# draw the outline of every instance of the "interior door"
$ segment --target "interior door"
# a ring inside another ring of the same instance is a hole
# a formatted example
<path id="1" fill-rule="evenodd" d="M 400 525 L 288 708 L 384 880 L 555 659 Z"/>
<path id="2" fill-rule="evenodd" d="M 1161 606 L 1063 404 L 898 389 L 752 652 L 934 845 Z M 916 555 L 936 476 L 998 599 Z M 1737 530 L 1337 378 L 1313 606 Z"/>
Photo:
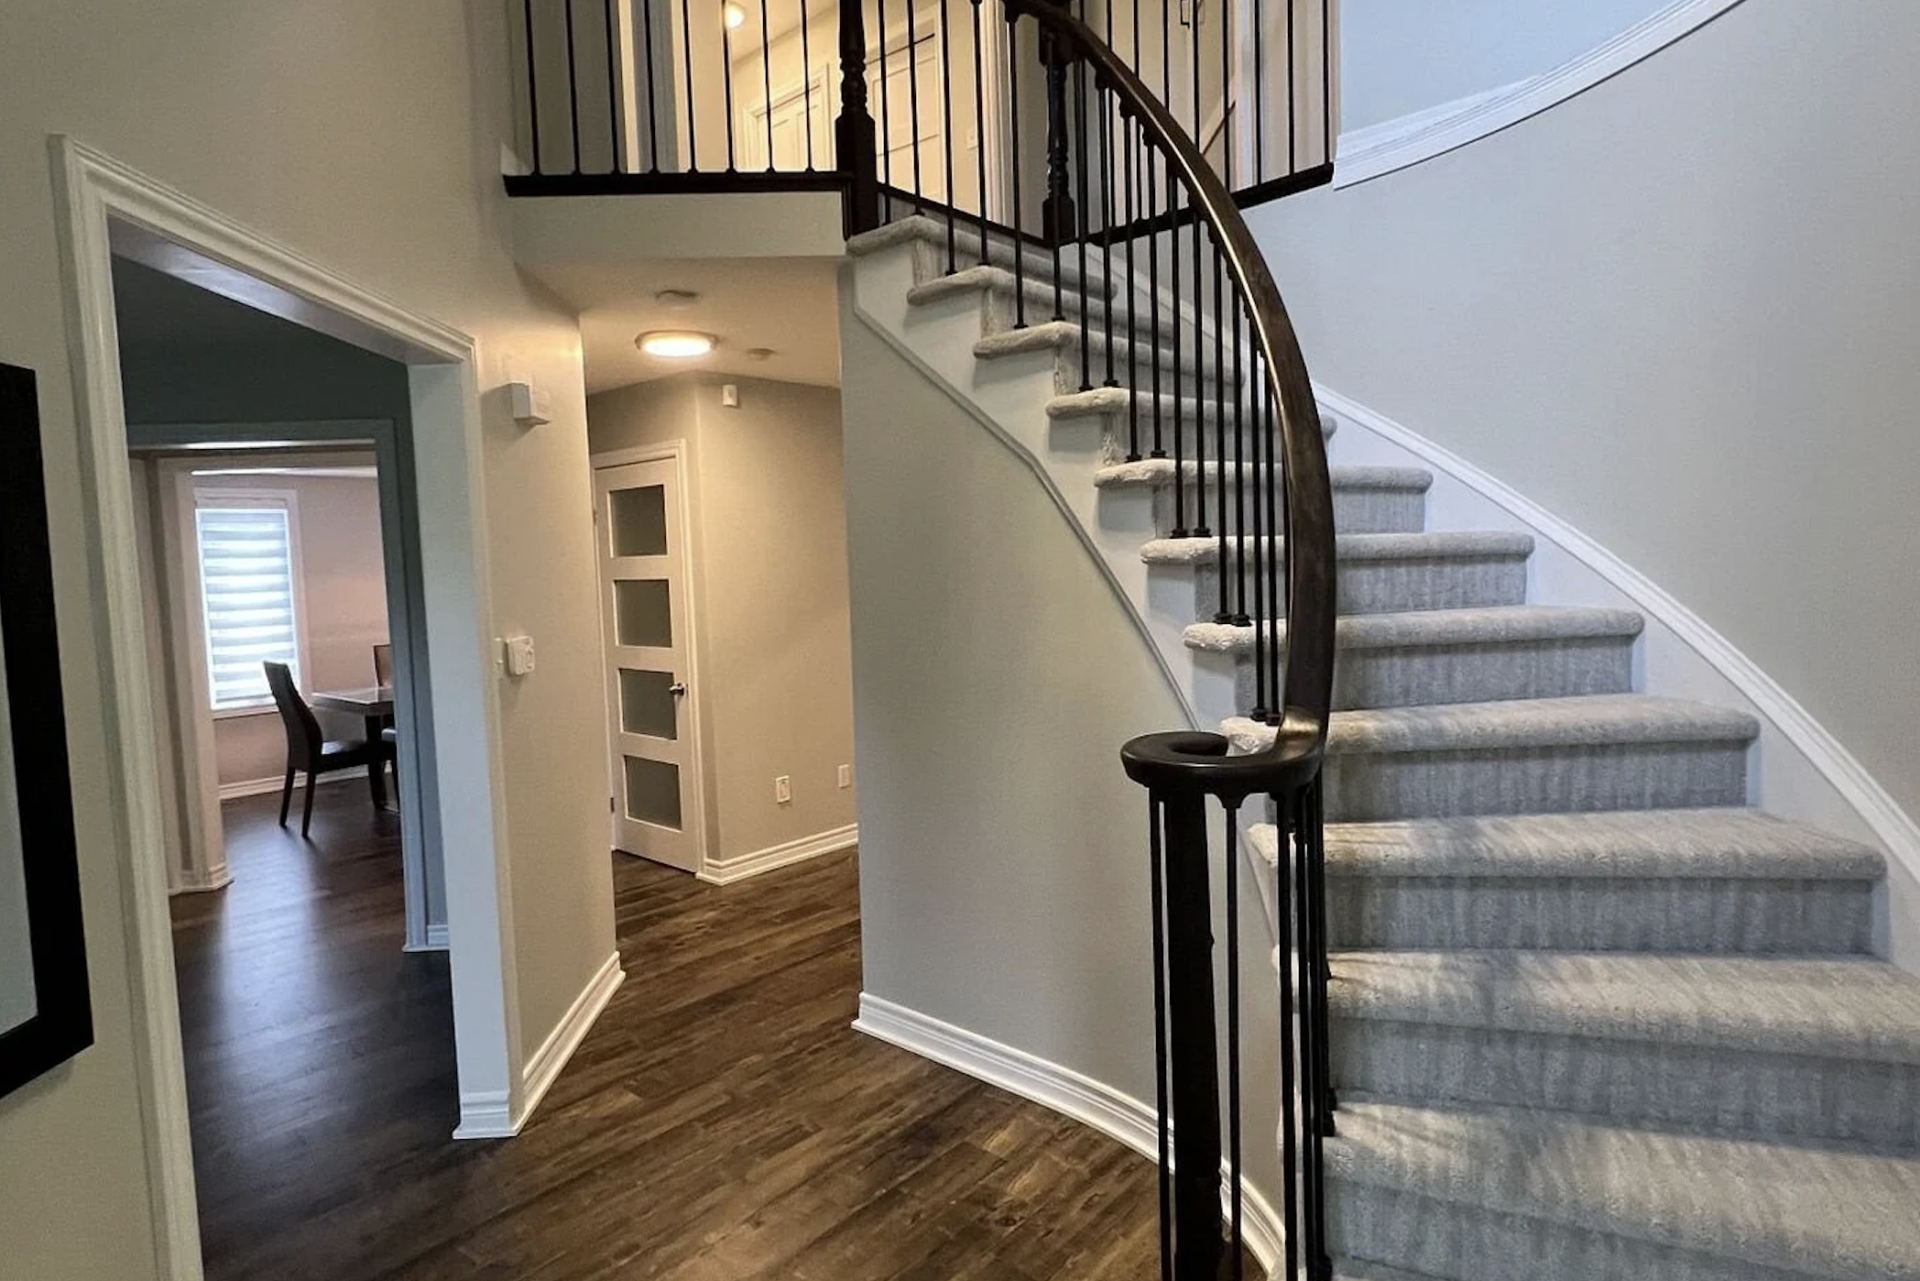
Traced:
<path id="1" fill-rule="evenodd" d="M 915 192 L 915 155 L 919 161 L 918 194 L 929 201 L 947 203 L 942 68 L 937 42 L 939 11 L 935 8 L 917 12 L 912 41 L 908 41 L 905 21 L 896 19 L 889 29 L 888 47 L 883 59 L 875 46 L 867 72 L 870 109 L 876 123 L 882 177 L 899 191 Z M 978 188 L 970 149 L 965 161 L 956 155 L 956 186 Z M 971 134 L 972 99 L 963 97 L 955 101 L 956 125 L 965 122 Z M 917 112 L 913 93 L 918 88 Z M 977 196 L 965 203 L 976 204 Z"/>
<path id="2" fill-rule="evenodd" d="M 680 458 L 674 457 L 595 469 L 595 507 L 609 719 L 612 796 L 612 845 L 619 850 L 689 871 L 699 871 L 702 857 L 701 789 L 697 766 L 691 681 L 691 641 Z"/>

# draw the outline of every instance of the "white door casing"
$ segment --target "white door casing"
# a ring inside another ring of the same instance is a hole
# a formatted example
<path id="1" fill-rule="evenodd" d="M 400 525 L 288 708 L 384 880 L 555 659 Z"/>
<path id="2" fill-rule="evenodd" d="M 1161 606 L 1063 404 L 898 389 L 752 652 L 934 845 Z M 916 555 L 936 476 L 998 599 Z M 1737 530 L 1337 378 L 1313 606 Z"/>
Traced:
<path id="1" fill-rule="evenodd" d="M 596 466 L 594 480 L 596 536 L 608 712 L 611 842 L 615 849 L 691 872 L 701 872 L 704 860 L 703 792 L 699 760 L 694 675 L 684 455 L 677 448 L 663 456 Z"/>

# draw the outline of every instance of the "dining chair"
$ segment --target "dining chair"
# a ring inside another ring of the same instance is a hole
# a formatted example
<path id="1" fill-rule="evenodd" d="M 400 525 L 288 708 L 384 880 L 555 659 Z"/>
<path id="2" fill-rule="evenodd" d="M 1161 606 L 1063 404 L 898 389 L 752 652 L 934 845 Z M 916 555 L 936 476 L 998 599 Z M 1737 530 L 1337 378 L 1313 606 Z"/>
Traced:
<path id="1" fill-rule="evenodd" d="M 307 774 L 301 829 L 302 838 L 309 836 L 316 778 L 320 775 L 361 766 L 368 767 L 371 786 L 372 770 L 382 769 L 393 756 L 395 745 L 385 740 L 327 740 L 313 711 L 299 693 L 287 664 L 266 661 L 263 666 L 287 739 L 287 762 L 279 821 L 282 827 L 286 826 L 297 772 L 302 770 Z"/>
<path id="2" fill-rule="evenodd" d="M 391 688 L 394 682 L 391 643 L 383 643 L 372 646 L 375 684 L 383 688 Z"/>

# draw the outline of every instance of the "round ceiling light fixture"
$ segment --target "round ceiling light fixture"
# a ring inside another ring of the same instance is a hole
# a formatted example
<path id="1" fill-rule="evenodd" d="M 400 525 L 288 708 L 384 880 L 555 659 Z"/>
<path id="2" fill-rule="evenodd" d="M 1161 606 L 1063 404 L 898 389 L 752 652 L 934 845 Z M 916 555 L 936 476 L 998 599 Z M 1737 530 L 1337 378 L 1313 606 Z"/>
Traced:
<path id="1" fill-rule="evenodd" d="M 713 334 L 688 330 L 657 330 L 639 334 L 635 340 L 636 346 L 645 354 L 662 359 L 694 359 L 710 354 L 719 341 Z"/>
<path id="2" fill-rule="evenodd" d="M 724 19 L 726 27 L 730 30 L 738 28 L 743 25 L 746 19 L 746 12 L 740 5 L 733 3 L 727 3 L 724 7 Z"/>

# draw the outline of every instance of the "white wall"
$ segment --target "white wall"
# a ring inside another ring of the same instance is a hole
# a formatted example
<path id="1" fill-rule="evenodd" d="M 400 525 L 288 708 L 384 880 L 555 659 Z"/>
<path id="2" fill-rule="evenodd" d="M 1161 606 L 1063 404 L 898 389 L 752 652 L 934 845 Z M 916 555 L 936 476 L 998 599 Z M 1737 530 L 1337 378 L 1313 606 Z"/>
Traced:
<path id="1" fill-rule="evenodd" d="M 1666 6 L 1664 0 L 1392 0 L 1340 0 L 1341 128 L 1346 132 L 1496 88 L 1549 71 Z"/>
<path id="2" fill-rule="evenodd" d="M 307 649 L 302 676 L 307 691 L 363 687 L 373 683 L 372 645 L 389 642 L 387 605 L 377 481 L 371 478 L 284 476 L 204 476 L 194 480 L 196 490 L 267 489 L 294 493 L 297 513 Z M 278 713 L 270 707 L 250 715 L 218 717 L 213 724 L 218 780 L 223 785 L 282 778 L 286 762 L 286 738 Z M 323 723 L 334 736 L 361 738 L 365 731 L 358 719 L 320 712 Z"/>
<path id="3" fill-rule="evenodd" d="M 837 787 L 837 767 L 854 761 L 845 502 L 843 498 L 840 397 L 836 390 L 768 380 L 693 373 L 601 393 L 589 400 L 590 444 L 595 453 L 673 440 L 687 441 L 694 543 L 692 562 L 698 638 L 709 861 L 725 862 L 846 827 L 855 821 L 855 791 Z M 793 801 L 776 803 L 772 781 L 781 774 L 792 778 Z M 739 408 L 719 404 L 723 381 L 739 388 Z M 794 323 L 832 323 L 832 317 L 794 318 Z"/>
<path id="4" fill-rule="evenodd" d="M 508 352 L 554 391 L 555 423 L 530 434 L 510 422 L 497 394 L 484 398 L 485 563 L 496 634 L 527 629 L 541 641 L 541 670 L 499 694 L 521 1041 L 537 1046 L 613 948 L 580 352 L 574 320 L 521 282 L 511 261 L 497 165 L 510 125 L 493 77 L 506 62 L 502 7 L 449 0 L 343 6 L 233 0 L 160 8 L 127 0 L 75 0 L 57 5 L 10 4 L 0 48 L 0 293 L 0 358 L 38 369 L 54 521 L 53 538 L 97 1045 L 60 1070 L 0 1102 L 0 1150 L 34 1158 L 0 1161 L 0 1227 L 8 1273 L 43 1281 L 138 1281 L 156 1275 L 155 1237 L 143 1159 L 119 850 L 113 841 L 92 598 L 99 588 L 87 563 L 48 133 L 65 131 L 409 306 L 477 336 L 483 389 L 498 384 Z"/>
<path id="5" fill-rule="evenodd" d="M 1915 124 L 1912 61 L 1920 46 L 1920 8 L 1896 1 L 1755 0 L 1581 96 L 1469 147 L 1366 184 L 1279 201 L 1250 215 L 1298 323 L 1315 378 L 1463 456 L 1583 531 L 1666 589 L 1757 663 L 1835 735 L 1911 815 L 1920 811 L 1920 685 L 1914 680 L 1913 639 L 1920 631 L 1914 560 L 1920 541 L 1920 460 L 1911 425 L 1920 385 L 1912 338 L 1920 328 L 1920 156 L 1892 141 Z"/>

